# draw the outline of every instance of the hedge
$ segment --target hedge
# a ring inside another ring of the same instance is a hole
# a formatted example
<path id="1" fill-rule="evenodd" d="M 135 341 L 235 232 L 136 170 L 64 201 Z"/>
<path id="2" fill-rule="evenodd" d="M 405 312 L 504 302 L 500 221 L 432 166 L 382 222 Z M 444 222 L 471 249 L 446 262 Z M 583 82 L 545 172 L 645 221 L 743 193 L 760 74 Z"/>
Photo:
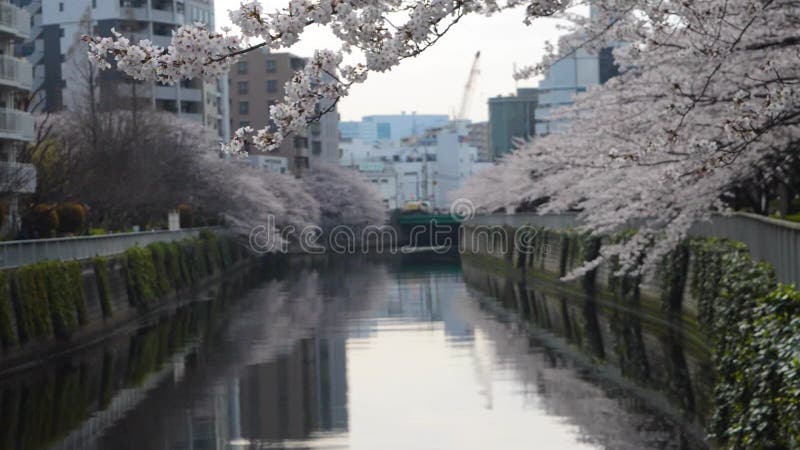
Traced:
<path id="1" fill-rule="evenodd" d="M 15 347 L 19 342 L 17 335 L 14 329 L 13 319 L 13 308 L 12 306 L 5 273 L 0 271 L 0 338 L 3 348 Z"/>
<path id="2" fill-rule="evenodd" d="M 112 317 L 113 313 L 111 298 L 112 294 L 110 284 L 110 277 L 107 259 L 103 257 L 95 257 L 93 261 L 95 275 L 101 308 L 104 318 Z"/>
<path id="3" fill-rule="evenodd" d="M 65 262 L 49 261 L 0 272 L 0 344 L 6 349 L 34 340 L 54 336 L 65 340 L 80 327 L 88 324 L 88 316 L 82 264 L 77 261 Z M 236 250 L 231 238 L 205 233 L 198 238 L 169 243 L 154 243 L 145 248 L 137 247 L 126 250 L 121 259 L 130 303 L 135 306 L 146 307 L 173 291 L 190 286 L 211 274 L 229 267 L 244 253 Z M 109 264 L 105 257 L 96 257 L 92 261 L 103 318 L 113 316 Z"/>
<path id="4" fill-rule="evenodd" d="M 686 285 L 698 303 L 698 320 L 708 334 L 715 376 L 713 397 L 714 409 L 708 429 L 711 437 L 719 447 L 727 449 L 755 449 L 800 448 L 800 291 L 794 286 L 779 285 L 770 264 L 753 260 L 744 244 L 712 238 L 685 241 L 664 257 L 658 272 L 663 310 L 668 315 L 680 314 Z M 542 242 L 554 238 L 560 241 L 558 272 L 563 276 L 578 264 L 594 259 L 599 254 L 600 246 L 597 238 L 570 231 L 538 229 L 534 240 L 537 247 L 543 247 Z M 608 261 L 608 287 L 615 300 L 623 304 L 639 303 L 641 275 L 634 272 L 622 272 L 618 259 L 612 256 Z M 582 281 L 585 291 L 591 295 L 596 276 L 593 270 L 585 274 Z M 634 235 L 628 231 L 608 238 L 611 243 L 619 243 Z M 531 259 L 531 267 L 536 265 L 537 253 Z"/>

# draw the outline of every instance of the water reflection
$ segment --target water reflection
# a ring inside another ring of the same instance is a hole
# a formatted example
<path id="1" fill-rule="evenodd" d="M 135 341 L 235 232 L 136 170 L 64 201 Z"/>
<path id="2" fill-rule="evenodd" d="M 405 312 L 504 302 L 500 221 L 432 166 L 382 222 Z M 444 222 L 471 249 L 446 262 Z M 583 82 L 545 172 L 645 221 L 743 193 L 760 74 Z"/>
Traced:
<path id="1" fill-rule="evenodd" d="M 192 304 L 135 332 L 37 372 L 2 382 L 2 449 L 64 448 L 87 449 L 378 448 L 472 449 L 697 448 L 685 425 L 632 395 L 632 390 L 591 370 L 592 362 L 618 361 L 623 374 L 655 383 L 670 379 L 672 392 L 693 392 L 694 359 L 687 359 L 679 338 L 664 336 L 658 345 L 667 357 L 652 361 L 653 337 L 635 316 L 609 316 L 602 305 L 534 291 L 524 285 L 459 266 L 458 261 L 405 263 L 392 259 L 345 258 L 306 261 L 282 267 L 281 276 L 263 282 L 263 271 L 226 283 L 212 301 Z M 691 411 L 697 401 L 691 394 L 672 399 Z M 553 330 L 561 339 L 535 329 Z"/>

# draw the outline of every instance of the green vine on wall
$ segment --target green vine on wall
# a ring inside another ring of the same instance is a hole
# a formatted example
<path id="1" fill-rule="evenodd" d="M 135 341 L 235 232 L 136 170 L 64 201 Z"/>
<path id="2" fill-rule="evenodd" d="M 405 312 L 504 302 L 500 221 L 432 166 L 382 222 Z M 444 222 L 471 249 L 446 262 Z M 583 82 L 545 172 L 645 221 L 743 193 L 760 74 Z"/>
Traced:
<path id="1" fill-rule="evenodd" d="M 0 344 L 6 349 L 35 340 L 48 338 L 52 336 L 65 339 L 89 322 L 83 273 L 83 264 L 78 261 L 65 262 L 47 261 L 7 271 L 0 271 Z M 145 248 L 135 247 L 128 250 L 121 257 L 129 299 L 132 305 L 145 307 L 172 292 L 200 281 L 207 276 L 228 268 L 245 255 L 234 243 L 231 237 L 205 233 L 200 238 L 168 243 L 154 243 Z M 98 257 L 91 261 L 103 317 L 107 318 L 113 316 L 109 262 L 106 258 Z"/>
<path id="2" fill-rule="evenodd" d="M 112 295 L 110 281 L 110 276 L 107 259 L 104 257 L 95 257 L 93 261 L 95 276 L 102 313 L 104 318 L 108 318 L 113 316 L 113 312 L 111 299 Z"/>

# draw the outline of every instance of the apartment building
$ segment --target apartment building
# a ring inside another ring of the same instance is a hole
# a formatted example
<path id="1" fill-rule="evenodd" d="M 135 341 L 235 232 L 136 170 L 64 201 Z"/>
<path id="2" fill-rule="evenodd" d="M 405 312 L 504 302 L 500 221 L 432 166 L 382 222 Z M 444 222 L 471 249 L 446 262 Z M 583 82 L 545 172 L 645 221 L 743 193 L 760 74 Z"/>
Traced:
<path id="1" fill-rule="evenodd" d="M 13 57 L 15 44 L 29 38 L 31 27 L 30 15 L 23 9 L 14 5 L 7 0 L 0 0 L 0 150 L 3 160 L 0 164 L 0 192 L 6 217 L 2 222 L 2 232 L 18 229 L 19 222 L 18 209 L 18 195 L 22 193 L 31 193 L 35 191 L 36 183 L 36 172 L 34 166 L 16 163 L 19 149 L 34 139 L 34 118 L 23 109 L 27 106 L 23 100 L 32 89 L 32 67 L 25 59 Z"/>
<path id="2" fill-rule="evenodd" d="M 284 86 L 296 71 L 304 67 L 307 59 L 288 53 L 272 53 L 265 49 L 260 49 L 244 55 L 232 68 L 229 74 L 230 128 L 234 130 L 246 126 L 260 129 L 271 126 L 269 119 L 269 107 L 284 98 Z M 251 161 L 254 165 L 277 171 L 288 171 L 300 177 L 317 163 L 339 164 L 339 150 L 338 111 L 334 109 L 304 131 L 288 137 L 279 148 L 271 152 L 251 152 Z"/>
<path id="3" fill-rule="evenodd" d="M 85 43 L 80 42 L 80 36 L 86 34 L 110 35 L 112 27 L 133 40 L 148 39 L 164 48 L 170 44 L 172 30 L 183 24 L 199 22 L 214 26 L 214 0 L 19 0 L 32 16 L 30 38 L 16 53 L 26 57 L 34 65 L 33 88 L 36 95 L 31 107 L 37 111 L 55 111 L 72 108 L 85 96 L 87 69 Z M 188 80 L 171 87 L 152 83 L 138 83 L 119 73 L 105 72 L 101 75 L 102 85 L 101 94 L 118 108 L 133 103 L 175 113 L 182 117 L 200 122 L 217 131 L 221 139 L 229 136 L 225 82 L 216 80 Z M 120 83 L 107 83 L 116 79 Z"/>

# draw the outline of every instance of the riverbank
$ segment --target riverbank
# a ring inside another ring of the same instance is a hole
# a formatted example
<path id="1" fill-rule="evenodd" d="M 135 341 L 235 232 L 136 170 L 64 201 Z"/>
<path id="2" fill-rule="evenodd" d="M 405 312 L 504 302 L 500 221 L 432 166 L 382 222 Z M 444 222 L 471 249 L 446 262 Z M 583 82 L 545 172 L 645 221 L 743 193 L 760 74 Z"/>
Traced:
<path id="1" fill-rule="evenodd" d="M 697 239 L 684 243 L 666 257 L 658 269 L 646 276 L 621 274 L 615 260 L 608 261 L 572 282 L 563 282 L 559 279 L 578 266 L 597 257 L 601 247 L 614 239 L 625 239 L 624 235 L 601 240 L 565 230 L 526 227 L 527 236 L 516 235 L 523 228 L 510 226 L 489 227 L 465 224 L 462 231 L 462 257 L 491 270 L 518 274 L 537 286 L 550 286 L 599 299 L 619 307 L 636 306 L 654 323 L 682 330 L 697 349 L 709 353 L 714 379 L 710 407 L 698 413 L 713 443 L 725 448 L 793 448 L 800 440 L 800 359 L 797 355 L 800 341 L 800 294 L 792 287 L 780 285 L 776 280 L 774 269 L 767 263 L 754 261 L 743 244 L 715 239 Z M 531 240 L 526 247 L 536 249 L 530 253 L 514 247 L 523 237 Z"/>
<path id="2" fill-rule="evenodd" d="M 52 261 L 38 263 L 0 272 L 0 339 L 3 349 L 0 359 L 0 373 L 23 370 L 41 363 L 45 360 L 103 339 L 126 324 L 165 309 L 175 309 L 192 302 L 220 278 L 253 262 L 244 249 L 227 236 L 204 232 L 199 237 L 173 242 L 156 242 L 144 247 L 132 247 L 120 255 L 68 262 Z"/>

